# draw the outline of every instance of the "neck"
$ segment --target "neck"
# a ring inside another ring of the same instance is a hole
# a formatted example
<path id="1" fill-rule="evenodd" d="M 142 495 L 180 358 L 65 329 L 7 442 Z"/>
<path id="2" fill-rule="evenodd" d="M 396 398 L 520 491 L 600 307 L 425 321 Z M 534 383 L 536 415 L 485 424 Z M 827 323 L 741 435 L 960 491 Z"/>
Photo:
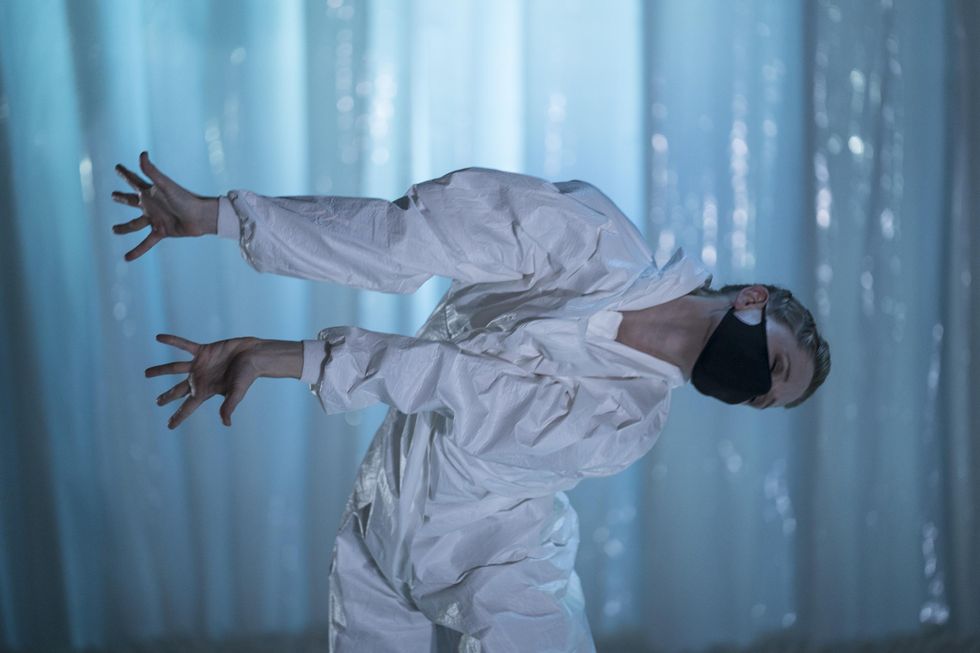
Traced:
<path id="1" fill-rule="evenodd" d="M 616 340 L 621 343 L 675 365 L 681 370 L 685 380 L 690 379 L 696 362 L 708 340 L 732 304 L 729 298 L 722 296 L 706 296 L 684 295 L 668 302 L 636 311 L 622 311 L 623 317 Z"/>

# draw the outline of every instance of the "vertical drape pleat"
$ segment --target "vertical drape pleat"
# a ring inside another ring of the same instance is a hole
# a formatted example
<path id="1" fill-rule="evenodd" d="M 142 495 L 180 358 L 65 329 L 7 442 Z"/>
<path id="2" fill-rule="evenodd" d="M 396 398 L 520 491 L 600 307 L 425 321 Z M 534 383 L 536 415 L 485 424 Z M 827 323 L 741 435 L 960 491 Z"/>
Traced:
<path id="1" fill-rule="evenodd" d="M 976 45 L 980 40 L 980 6 L 967 0 L 955 0 L 947 15 L 947 50 L 950 68 L 946 83 L 950 92 L 946 136 L 946 175 L 947 201 L 943 212 L 944 246 L 943 285 L 941 291 L 945 322 L 939 408 L 937 415 L 938 431 L 937 445 L 944 463 L 937 480 L 943 491 L 942 507 L 946 526 L 942 543 L 946 561 L 952 622 L 958 633 L 973 633 L 980 620 L 980 518 L 977 511 L 977 498 L 980 494 L 980 369 L 976 362 L 980 328 L 980 269 L 980 173 L 980 66 L 976 54 Z"/>

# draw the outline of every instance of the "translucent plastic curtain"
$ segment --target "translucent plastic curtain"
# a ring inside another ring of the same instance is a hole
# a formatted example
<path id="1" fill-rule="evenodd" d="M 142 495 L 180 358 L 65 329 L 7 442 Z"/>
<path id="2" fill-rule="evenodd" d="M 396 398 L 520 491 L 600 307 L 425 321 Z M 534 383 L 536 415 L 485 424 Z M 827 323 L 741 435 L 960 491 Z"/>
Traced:
<path id="1" fill-rule="evenodd" d="M 806 447 L 808 521 L 812 528 L 801 551 L 802 610 L 813 633 L 863 638 L 948 622 L 949 616 L 941 486 L 942 456 L 937 428 L 938 373 L 942 355 L 943 309 L 937 289 L 943 286 L 942 220 L 928 219 L 944 211 L 943 141 L 945 134 L 945 7 L 939 3 L 888 2 L 817 4 L 812 11 L 813 65 L 811 80 L 812 158 L 811 198 L 814 203 L 816 298 L 818 310 L 839 334 L 835 356 L 842 364 L 833 390 L 820 405 L 821 426 Z"/>
<path id="2" fill-rule="evenodd" d="M 807 208 L 806 8 L 801 2 L 664 2 L 649 3 L 646 17 L 648 144 L 647 184 L 649 232 L 658 257 L 681 245 L 713 271 L 715 287 L 730 283 L 769 283 L 789 288 L 812 307 L 812 223 Z M 660 443 L 646 460 L 637 525 L 619 537 L 631 547 L 642 547 L 641 574 L 635 574 L 635 627 L 640 641 L 669 650 L 694 649 L 721 642 L 747 642 L 760 634 L 800 629 L 796 590 L 797 543 L 807 525 L 801 521 L 798 451 L 817 427 L 816 407 L 834 388 L 822 388 L 819 400 L 790 412 L 727 407 L 686 387 L 674 395 L 670 420 Z M 833 354 L 838 337 L 824 326 Z"/>
<path id="3" fill-rule="evenodd" d="M 196 192 L 215 195 L 240 186 L 275 195 L 315 192 L 360 193 L 360 135 L 355 119 L 369 94 L 362 87 L 366 31 L 365 10 L 298 3 L 47 2 L 0 3 L 0 53 L 4 101 L 4 243 L 3 434 L 0 581 L 3 643 L 49 649 L 56 644 L 97 645 L 174 633 L 221 638 L 235 633 L 301 629 L 325 615 L 330 546 L 363 444 L 343 418 L 325 418 L 304 386 L 260 380 L 243 404 L 234 429 L 223 429 L 211 404 L 175 432 L 165 429 L 167 410 L 157 408 L 152 399 L 173 382 L 144 379 L 143 368 L 183 356 L 154 342 L 154 333 L 173 332 L 201 342 L 244 335 L 294 339 L 309 337 L 322 325 L 357 321 L 356 297 L 348 290 L 258 274 L 243 262 L 233 243 L 207 239 L 164 243 L 131 265 L 121 256 L 138 241 L 112 236 L 108 227 L 135 214 L 109 200 L 111 190 L 127 188 L 112 170 L 117 161 L 135 169 L 138 152 L 147 148 L 163 170 Z"/>
<path id="4" fill-rule="evenodd" d="M 413 182 L 471 164 L 560 176 L 578 159 L 581 173 L 610 191 L 634 214 L 643 211 L 639 5 L 627 2 L 594 20 L 584 3 L 560 22 L 566 4 L 393 2 L 194 3 L 56 2 L 0 4 L 0 79 L 3 85 L 4 223 L 12 237 L 4 241 L 3 397 L 0 605 L 4 646 L 101 645 L 173 634 L 220 639 L 245 633 L 304 630 L 325 624 L 328 562 L 336 526 L 359 461 L 384 409 L 327 418 L 302 385 L 260 380 L 240 408 L 232 431 L 221 428 L 213 406 L 205 406 L 176 433 L 164 428 L 167 413 L 151 402 L 170 383 L 143 379 L 142 368 L 181 356 L 154 342 L 153 334 L 171 331 L 202 342 L 244 334 L 299 340 L 327 325 L 348 323 L 412 334 L 447 285 L 436 279 L 413 297 L 383 296 L 257 274 L 245 265 L 233 244 L 210 239 L 164 243 L 131 265 L 121 255 L 134 244 L 110 235 L 109 226 L 135 214 L 109 201 L 110 191 L 126 187 L 111 169 L 119 160 L 134 168 L 138 151 L 148 149 L 160 168 L 196 192 L 210 195 L 241 187 L 272 195 L 319 193 L 397 197 Z M 569 58 L 545 57 L 548 33 Z"/>
<path id="5" fill-rule="evenodd" d="M 943 334 L 950 307 L 944 294 L 951 265 L 942 248 L 947 224 L 945 150 L 947 8 L 939 2 L 820 2 L 800 4 L 773 2 L 658 2 L 648 5 L 647 34 L 651 123 L 649 181 L 651 232 L 662 254 L 680 243 L 714 268 L 716 284 L 766 282 L 788 287 L 811 309 L 831 347 L 835 370 L 811 403 L 782 415 L 740 413 L 686 391 L 677 395 L 667 435 L 651 455 L 643 518 L 646 573 L 634 577 L 644 593 L 646 625 L 638 639 L 671 650 L 723 642 L 866 639 L 946 625 L 953 615 L 948 584 L 963 585 L 949 566 L 951 494 L 962 501 L 964 486 L 947 493 L 945 461 L 967 451 L 950 447 L 943 424 L 947 411 L 941 386 L 944 352 L 969 350 L 970 329 L 957 328 L 953 340 Z M 971 545 L 959 538 L 956 548 L 964 565 Z M 969 629 L 971 609 L 957 623 Z"/>
<path id="6" fill-rule="evenodd" d="M 980 386 L 980 367 L 977 363 L 977 347 L 980 342 L 980 284 L 973 283 L 980 275 L 980 178 L 980 61 L 976 55 L 980 36 L 980 4 L 967 0 L 958 0 L 951 4 L 947 17 L 948 33 L 947 51 L 950 67 L 947 84 L 951 90 L 946 135 L 946 178 L 948 217 L 945 221 L 943 276 L 944 345 L 939 387 L 938 443 L 943 461 L 941 484 L 944 494 L 943 509 L 947 519 L 943 550 L 947 557 L 948 596 L 952 607 L 950 618 L 958 633 L 976 633 L 980 623 L 980 515 L 977 510 L 977 498 L 980 494 L 980 403 L 977 390 Z"/>
<path id="7" fill-rule="evenodd" d="M 410 184 L 463 166 L 484 165 L 560 179 L 586 179 L 606 191 L 645 233 L 661 264 L 678 245 L 715 272 L 715 283 L 764 282 L 787 286 L 812 310 L 832 350 L 835 371 L 809 404 L 788 412 L 729 408 L 684 387 L 675 394 L 666 431 L 652 453 L 618 477 L 586 482 L 570 493 L 582 521 L 578 568 L 599 650 L 694 650 L 716 643 L 769 638 L 847 640 L 952 623 L 966 632 L 978 624 L 975 369 L 966 354 L 976 334 L 976 246 L 976 71 L 969 53 L 980 20 L 970 3 L 777 1 L 467 2 L 23 2 L 0 3 L 0 218 L 8 236 L 0 241 L 0 390 L 0 646 L 102 645 L 127 638 L 185 635 L 214 638 L 323 628 L 326 618 L 326 579 L 333 538 L 356 468 L 385 409 L 326 417 L 299 382 L 259 380 L 226 430 L 209 402 L 174 433 L 152 399 L 171 384 L 143 378 L 142 368 L 181 357 L 152 339 L 166 331 L 205 341 L 241 335 L 300 340 L 329 325 L 346 323 L 410 335 L 448 285 L 435 279 L 413 296 L 383 295 L 265 275 L 250 270 L 228 240 L 167 241 L 133 264 L 121 261 L 128 247 L 108 227 L 136 214 L 108 200 L 123 185 L 111 168 L 147 149 L 164 171 L 200 194 L 244 188 L 271 195 L 326 193 L 396 198 Z"/>

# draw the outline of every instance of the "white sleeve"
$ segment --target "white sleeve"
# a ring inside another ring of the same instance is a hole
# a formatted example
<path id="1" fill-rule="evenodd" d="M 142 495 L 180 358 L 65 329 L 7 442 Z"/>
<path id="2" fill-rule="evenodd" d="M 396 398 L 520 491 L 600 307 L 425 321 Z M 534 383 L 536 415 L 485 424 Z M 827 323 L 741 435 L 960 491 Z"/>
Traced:
<path id="1" fill-rule="evenodd" d="M 234 209 L 229 199 L 225 194 L 218 197 L 218 213 L 217 234 L 220 238 L 233 239 L 238 240 L 240 236 L 240 224 Z"/>
<path id="2" fill-rule="evenodd" d="M 312 385 L 319 379 L 326 353 L 324 340 L 316 339 L 303 340 L 303 364 L 300 381 Z"/>
<path id="3" fill-rule="evenodd" d="M 658 386 L 647 379 L 579 379 L 530 373 L 503 359 L 464 350 L 453 343 L 376 332 L 345 326 L 323 329 L 317 337 L 327 341 L 328 355 L 321 379 L 311 388 L 327 413 L 346 412 L 382 401 L 404 413 L 432 411 L 452 417 L 452 429 L 446 436 L 466 452 L 490 462 L 532 469 L 564 470 L 570 473 L 607 473 L 623 455 L 630 440 L 637 441 L 636 431 L 646 429 Z"/>
<path id="4" fill-rule="evenodd" d="M 411 293 L 434 274 L 470 283 L 519 280 L 577 268 L 595 252 L 601 231 L 612 228 L 608 217 L 563 193 L 553 184 L 537 177 L 482 168 L 466 168 L 410 187 L 404 196 L 396 200 L 331 196 L 266 197 L 247 190 L 234 190 L 219 198 L 218 234 L 225 238 L 238 238 L 243 257 L 255 270 L 385 292 Z"/>

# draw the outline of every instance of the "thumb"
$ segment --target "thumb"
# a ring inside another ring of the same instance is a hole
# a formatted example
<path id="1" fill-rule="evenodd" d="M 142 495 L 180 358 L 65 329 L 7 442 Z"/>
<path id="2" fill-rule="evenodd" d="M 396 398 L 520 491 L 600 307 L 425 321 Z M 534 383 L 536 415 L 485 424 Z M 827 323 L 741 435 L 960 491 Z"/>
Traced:
<path id="1" fill-rule="evenodd" d="M 163 173 L 151 162 L 147 151 L 143 151 L 140 156 L 140 165 L 141 169 L 153 182 L 161 187 L 161 190 L 172 190 L 176 187 L 180 187 L 176 183 Z"/>
<path id="2" fill-rule="evenodd" d="M 228 368 L 226 378 L 229 390 L 219 410 L 222 421 L 226 426 L 231 426 L 231 416 L 234 410 L 244 397 L 256 377 L 250 372 L 251 368 L 246 362 L 246 357 L 239 355 L 234 358 Z"/>
<path id="3" fill-rule="evenodd" d="M 246 391 L 238 389 L 241 386 L 236 386 L 227 395 L 221 405 L 219 412 L 222 421 L 225 426 L 231 426 L 231 415 L 237 406 L 244 397 Z"/>

